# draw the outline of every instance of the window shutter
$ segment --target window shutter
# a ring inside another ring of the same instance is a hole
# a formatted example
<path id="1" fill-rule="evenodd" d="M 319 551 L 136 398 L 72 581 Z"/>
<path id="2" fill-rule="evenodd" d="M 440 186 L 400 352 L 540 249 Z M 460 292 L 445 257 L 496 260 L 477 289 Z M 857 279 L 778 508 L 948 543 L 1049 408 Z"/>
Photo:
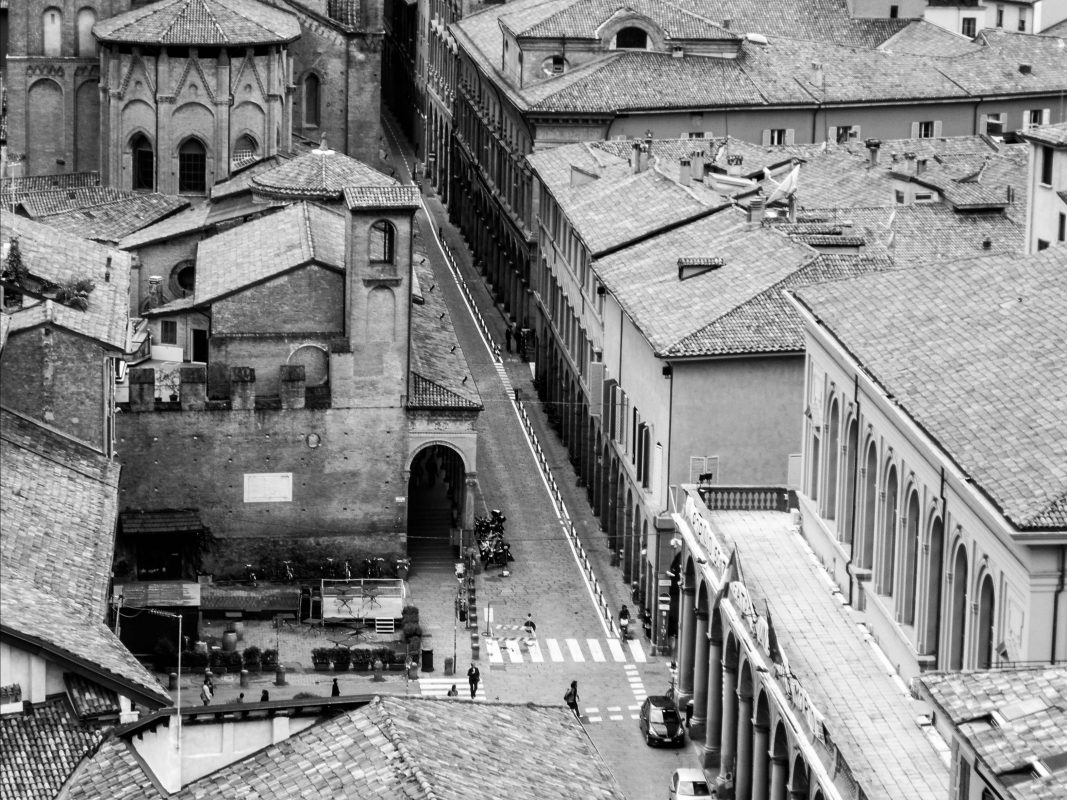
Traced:
<path id="1" fill-rule="evenodd" d="M 616 404 L 615 394 L 617 390 L 617 385 L 612 385 L 609 390 L 607 401 L 607 409 L 606 432 L 609 439 L 615 439 L 615 434 Z"/>
<path id="2" fill-rule="evenodd" d="M 982 114 L 984 115 L 980 115 L 979 124 L 979 129 L 978 133 L 982 135 L 986 135 L 988 131 L 988 125 L 989 115 Z"/>
<path id="3" fill-rule="evenodd" d="M 702 457 L 690 457 L 689 483 L 694 484 L 699 484 L 699 475 L 705 473 L 705 459 Z"/>
<path id="4" fill-rule="evenodd" d="M 771 140 L 771 131 L 768 129 L 764 129 L 762 135 L 762 142 L 763 146 L 770 146 Z"/>
<path id="5" fill-rule="evenodd" d="M 652 467 L 652 488 L 654 503 L 657 510 L 663 506 L 662 475 L 663 448 L 661 444 L 657 443 L 655 447 L 655 454 Z"/>
<path id="6" fill-rule="evenodd" d="M 709 139 L 715 138 L 714 137 L 713 131 L 704 131 L 704 138 Z"/>
<path id="7" fill-rule="evenodd" d="M 651 454 L 651 431 L 650 427 L 645 425 L 642 440 L 642 484 L 643 488 L 648 489 L 650 485 Z"/>
<path id="8" fill-rule="evenodd" d="M 600 417 L 602 413 L 604 374 L 604 363 L 592 361 L 589 365 L 589 374 L 588 383 L 590 398 L 590 414 L 595 417 Z"/>
<path id="9" fill-rule="evenodd" d="M 830 143 L 836 143 L 837 137 L 837 127 L 833 126 L 829 126 L 827 130 L 827 141 Z"/>
<path id="10" fill-rule="evenodd" d="M 1041 124 L 1046 125 L 1050 124 L 1051 118 L 1051 109 L 1042 109 L 1041 115 Z"/>
<path id="11" fill-rule="evenodd" d="M 911 137 L 909 138 L 916 139 L 919 137 L 919 122 L 913 122 L 911 126 Z"/>
<path id="12" fill-rule="evenodd" d="M 860 140 L 861 138 L 861 126 L 857 125 L 851 126 L 850 137 L 851 139 Z"/>
<path id="13" fill-rule="evenodd" d="M 786 129 L 786 145 L 793 145 L 795 141 L 795 129 Z"/>
<path id="14" fill-rule="evenodd" d="M 942 121 L 936 120 L 934 123 L 933 137 L 938 138 L 942 137 Z"/>
<path id="15" fill-rule="evenodd" d="M 638 482 L 641 483 L 644 477 L 644 464 L 643 460 L 644 452 L 644 439 L 646 426 L 641 422 L 637 427 L 637 432 L 634 445 L 635 455 L 636 477 Z"/>
<path id="16" fill-rule="evenodd" d="M 705 467 L 704 472 L 712 475 L 710 483 L 716 485 L 720 483 L 719 477 L 719 459 L 718 455 L 713 457 L 706 457 L 705 462 Z"/>

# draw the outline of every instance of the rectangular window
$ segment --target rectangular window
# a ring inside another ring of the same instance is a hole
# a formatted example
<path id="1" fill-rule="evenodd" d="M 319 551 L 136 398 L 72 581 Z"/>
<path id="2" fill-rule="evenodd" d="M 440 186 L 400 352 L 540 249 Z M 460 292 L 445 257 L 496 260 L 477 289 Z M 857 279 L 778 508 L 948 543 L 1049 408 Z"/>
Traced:
<path id="1" fill-rule="evenodd" d="M 918 133 L 917 138 L 934 138 L 934 121 L 922 121 L 918 123 Z"/>
<path id="2" fill-rule="evenodd" d="M 1019 32 L 1026 32 L 1027 28 L 1027 23 L 1024 10 L 1021 8 L 1019 12 L 1018 29 Z"/>
<path id="3" fill-rule="evenodd" d="M 996 13 L 996 24 L 995 22 L 997 28 L 1004 28 L 1004 6 L 998 6 Z"/>
<path id="4" fill-rule="evenodd" d="M 1067 241 L 1067 214 L 1061 213 L 1060 212 L 1058 222 L 1058 241 L 1063 242 Z"/>
<path id="5" fill-rule="evenodd" d="M 161 328 L 160 343 L 166 345 L 177 345 L 178 341 L 177 322 L 173 320 L 163 320 L 161 323 Z"/>
<path id="6" fill-rule="evenodd" d="M 904 192 L 900 190 L 895 190 L 895 199 L 897 204 L 905 204 L 905 196 Z"/>
<path id="7" fill-rule="evenodd" d="M 894 19 L 898 18 L 899 14 L 899 5 L 891 5 L 889 13 L 890 18 Z"/>
<path id="8" fill-rule="evenodd" d="M 692 139 L 703 139 L 708 138 L 705 132 L 701 131 L 696 132 L 689 132 L 685 134 L 683 138 Z"/>
<path id="9" fill-rule="evenodd" d="M 837 126 L 836 131 L 836 140 L 837 144 L 845 144 L 854 139 L 858 136 L 857 130 L 852 127 L 854 126 Z"/>
<path id="10" fill-rule="evenodd" d="M 962 26 L 961 31 L 963 35 L 969 38 L 973 38 L 976 34 L 976 18 L 972 17 L 966 17 L 962 19 Z"/>
<path id="11" fill-rule="evenodd" d="M 769 145 L 786 145 L 786 129 L 772 129 L 769 131 L 770 135 Z"/>
<path id="12" fill-rule="evenodd" d="M 922 193 L 916 193 L 914 197 L 916 203 L 927 203 L 932 202 L 933 198 L 932 193 L 928 192 L 924 192 Z"/>
<path id="13" fill-rule="evenodd" d="M 1042 146 L 1041 151 L 1042 160 L 1041 169 L 1041 184 L 1051 186 L 1053 178 L 1053 167 L 1054 151 L 1052 147 Z"/>
<path id="14" fill-rule="evenodd" d="M 201 150 L 197 152 L 191 148 L 190 152 L 180 152 L 179 157 L 179 193 L 186 193 L 203 194 L 206 190 L 206 154 Z"/>
<path id="15" fill-rule="evenodd" d="M 1003 136 L 1004 132 L 1004 114 L 1001 113 L 987 115 L 986 122 L 986 128 L 985 133 L 990 136 Z"/>
<path id="16" fill-rule="evenodd" d="M 1037 244 L 1037 248 L 1038 252 L 1048 249 L 1050 244 L 1047 240 L 1038 239 Z"/>

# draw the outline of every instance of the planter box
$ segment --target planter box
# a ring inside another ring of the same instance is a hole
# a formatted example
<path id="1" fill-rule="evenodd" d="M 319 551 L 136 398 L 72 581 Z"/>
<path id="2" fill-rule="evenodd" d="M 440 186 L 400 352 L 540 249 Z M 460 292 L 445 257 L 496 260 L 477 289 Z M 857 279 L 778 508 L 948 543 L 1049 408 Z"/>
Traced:
<path id="1" fill-rule="evenodd" d="M 330 662 L 314 662 L 314 669 L 317 671 L 330 671 Z"/>
<path id="2" fill-rule="evenodd" d="M 206 667 L 182 667 L 182 674 L 204 674 L 206 670 Z"/>
<path id="3" fill-rule="evenodd" d="M 385 670 L 395 672 L 404 672 L 405 668 L 404 664 L 400 663 L 393 663 L 384 666 Z"/>
<path id="4" fill-rule="evenodd" d="M 335 665 L 334 670 L 338 672 L 345 672 L 349 671 L 349 665 L 339 666 L 341 665 Z"/>
<path id="5" fill-rule="evenodd" d="M 361 672 L 369 671 L 371 665 L 364 663 L 359 664 L 355 664 L 351 667 L 354 671 Z"/>

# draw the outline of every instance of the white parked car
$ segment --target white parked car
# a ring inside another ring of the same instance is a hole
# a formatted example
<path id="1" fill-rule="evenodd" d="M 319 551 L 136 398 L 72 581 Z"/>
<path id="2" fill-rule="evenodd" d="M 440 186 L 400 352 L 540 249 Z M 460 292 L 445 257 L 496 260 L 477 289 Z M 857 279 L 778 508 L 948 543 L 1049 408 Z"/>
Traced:
<path id="1" fill-rule="evenodd" d="M 688 768 L 682 768 L 675 771 L 672 776 L 670 786 L 669 800 L 680 800 L 693 797 L 713 797 L 713 791 L 702 771 L 698 769 Z"/>

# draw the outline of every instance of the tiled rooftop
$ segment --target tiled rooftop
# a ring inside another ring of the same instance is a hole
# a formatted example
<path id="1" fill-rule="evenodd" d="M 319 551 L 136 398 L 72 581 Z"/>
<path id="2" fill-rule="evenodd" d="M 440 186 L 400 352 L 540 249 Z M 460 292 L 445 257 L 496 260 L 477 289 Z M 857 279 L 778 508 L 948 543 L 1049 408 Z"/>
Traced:
<path id="1" fill-rule="evenodd" d="M 102 455 L 7 410 L 0 410 L 0 499 L 0 560 L 45 590 L 78 606 L 83 617 L 101 622 L 105 617 L 107 584 L 109 580 L 117 518 L 118 464 Z"/>
<path id="2" fill-rule="evenodd" d="M 1067 331 L 1067 248 L 1057 247 L 1029 257 L 1004 254 L 896 271 L 800 289 L 796 296 L 842 344 L 903 411 L 918 423 L 1018 530 L 1067 528 L 1067 397 L 1067 378 L 1062 351 Z"/>
<path id="3" fill-rule="evenodd" d="M 346 205 L 349 210 L 360 208 L 374 209 L 379 208 L 397 208 L 416 209 L 420 207 L 419 190 L 413 186 L 347 186 L 343 192 Z"/>
<path id="4" fill-rule="evenodd" d="M 62 695 L 48 699 L 43 705 L 34 707 L 28 715 L 18 714 L 0 717 L 0 751 L 4 755 L 0 760 L 0 800 L 53 800 L 65 782 L 84 757 L 95 749 L 103 737 L 99 729 L 81 723 L 73 711 L 66 697 Z"/>
<path id="5" fill-rule="evenodd" d="M 46 191 L 65 189 L 75 189 L 83 187 L 100 187 L 100 174 L 95 171 L 27 176 L 4 179 L 0 183 L 0 196 L 3 206 L 8 208 L 20 202 L 25 196 L 37 194 Z"/>
<path id="6" fill-rule="evenodd" d="M 1039 144 L 1045 144 L 1057 147 L 1067 147 L 1067 122 L 1031 128 L 1024 133 L 1025 138 Z"/>
<path id="7" fill-rule="evenodd" d="M 263 218 L 257 219 L 203 241 L 198 245 L 195 305 L 208 303 L 258 282 L 264 281 L 298 266 L 313 262 L 344 270 L 345 219 L 338 213 L 308 202 L 299 202 Z"/>
<path id="8" fill-rule="evenodd" d="M 75 710 L 80 718 L 85 718 L 106 715 L 118 715 L 121 711 L 117 693 L 111 690 L 103 687 L 75 673 L 68 672 L 64 674 L 64 681 L 67 687 L 68 694 Z"/>
<path id="9" fill-rule="evenodd" d="M 159 0 L 151 4 L 137 8 L 99 22 L 94 27 L 93 32 L 100 41 L 130 44 L 185 45 L 260 45 L 293 41 L 300 35 L 299 25 L 295 16 L 256 0 Z"/>
<path id="10" fill-rule="evenodd" d="M 435 287 L 434 273 L 426 261 L 421 237 L 416 240 L 415 272 L 424 303 L 411 306 L 411 370 L 412 374 L 410 406 L 425 408 L 459 408 L 476 409 L 482 406 L 480 394 L 461 347 L 441 291 Z"/>
<path id="11" fill-rule="evenodd" d="M 1067 754 L 1067 666 L 1051 667 L 922 675 L 921 684 L 941 714 L 945 714 L 992 772 L 997 775 L 1028 767 L 1032 763 Z M 1008 794 L 1014 800 L 1040 800 L 1067 795 L 1067 771 L 1051 767 L 1051 775 L 1008 786 Z M 990 724 L 991 715 L 996 715 L 996 724 Z"/>
<path id="12" fill-rule="evenodd" d="M 111 203 L 129 196 L 133 196 L 134 192 L 128 192 L 110 187 L 94 185 L 71 188 L 51 188 L 22 194 L 18 202 L 27 215 L 35 219 L 74 210 Z"/>
<path id="13" fill-rule="evenodd" d="M 52 302 L 29 305 L 31 298 L 27 297 L 25 309 L 12 314 L 11 331 L 39 324 L 47 318 L 59 325 L 119 349 L 125 348 L 130 274 L 129 255 L 56 230 L 49 226 L 5 212 L 0 217 L 0 236 L 5 242 L 17 236 L 25 267 L 30 274 L 62 286 L 73 279 L 89 278 L 96 284 L 89 296 L 88 308 L 83 311 Z M 109 257 L 111 261 L 109 279 L 105 280 Z"/>
<path id="14" fill-rule="evenodd" d="M 830 593 L 801 536 L 790 530 L 790 516 L 779 512 L 703 511 L 727 553 L 736 546 L 747 594 L 759 614 L 769 605 L 778 642 L 788 662 L 789 668 L 818 711 L 825 716 L 824 725 L 868 800 L 946 800 L 950 775 L 944 762 L 914 720 L 924 708 L 904 694 L 862 638 L 849 611 Z"/>
<path id="15" fill-rule="evenodd" d="M 914 20 L 879 45 L 878 49 L 890 52 L 932 56 L 945 56 L 960 55 L 976 49 L 981 46 L 974 43 L 972 39 L 953 32 L 925 20 Z"/>
<path id="16" fill-rule="evenodd" d="M 45 217 L 41 221 L 50 226 L 66 233 L 83 238 L 111 244 L 117 243 L 125 237 L 172 215 L 189 205 L 188 201 L 183 198 L 158 194 L 133 194 L 106 204 L 96 204 L 88 208 L 75 209 Z"/>
<path id="17" fill-rule="evenodd" d="M 346 187 L 363 186 L 390 187 L 399 185 L 396 180 L 347 155 L 328 149 L 317 149 L 286 162 L 270 170 L 258 173 L 251 177 L 253 190 L 266 195 L 286 199 L 312 198 L 326 200 L 340 200 Z"/>
<path id="18" fill-rule="evenodd" d="M 578 0 L 567 5 L 559 11 L 521 29 L 511 28 L 517 36 L 533 38 L 599 38 L 601 26 L 614 18 L 621 11 L 634 12 L 651 20 L 662 29 L 670 40 L 738 40 L 738 34 L 725 29 L 711 20 L 684 8 L 684 3 L 678 4 L 661 0 Z M 517 16 L 513 23 L 522 24 L 522 16 Z M 503 23 L 510 26 L 512 20 L 506 16 Z"/>
<path id="19" fill-rule="evenodd" d="M 551 800 L 575 797 L 622 800 L 622 793 L 579 722 L 561 705 L 556 707 L 495 703 L 473 704 L 444 699 L 384 696 L 364 707 L 320 723 L 189 784 L 171 797 L 181 800 L 209 800 L 250 795 L 265 800 L 328 796 L 357 798 L 392 797 L 413 800 L 476 800 L 505 797 L 511 800 Z M 121 739 L 111 738 L 75 778 L 70 789 L 70 799 L 157 797 Z M 137 794 L 123 792 L 127 785 L 141 788 Z"/>
<path id="20" fill-rule="evenodd" d="M 217 224 L 256 214 L 271 213 L 270 207 L 253 202 L 251 198 L 247 196 L 228 196 L 222 199 L 199 203 L 125 237 L 117 245 L 125 250 L 136 250 L 137 248 L 205 230 Z"/>

